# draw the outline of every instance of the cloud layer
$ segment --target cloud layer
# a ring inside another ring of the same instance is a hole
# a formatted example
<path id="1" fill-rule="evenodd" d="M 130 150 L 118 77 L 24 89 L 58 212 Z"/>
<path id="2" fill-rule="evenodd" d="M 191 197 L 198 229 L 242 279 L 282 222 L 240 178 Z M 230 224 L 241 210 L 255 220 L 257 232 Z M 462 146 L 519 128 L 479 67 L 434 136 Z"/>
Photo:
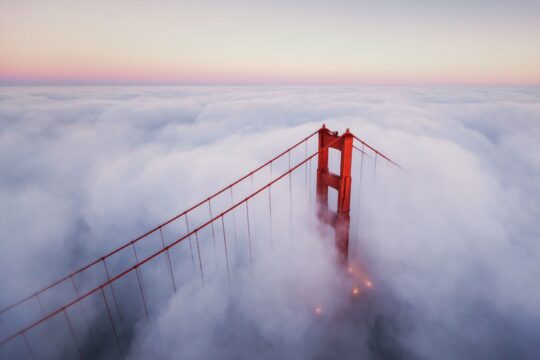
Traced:
<path id="1" fill-rule="evenodd" d="M 274 255 L 261 246 L 253 277 L 247 267 L 238 265 L 233 293 L 229 290 L 224 272 L 202 289 L 198 278 L 186 282 L 175 296 L 167 297 L 150 322 L 138 321 L 127 352 L 131 358 L 170 358 L 181 352 L 186 358 L 357 358 L 359 354 L 373 358 L 533 358 L 540 350 L 539 262 L 540 214 L 540 89 L 532 87 L 448 88 L 352 87 L 132 87 L 116 88 L 0 88 L 0 206 L 0 304 L 7 304 L 143 232 L 222 187 L 319 127 L 322 122 L 341 132 L 346 127 L 406 167 L 399 173 L 379 161 L 373 181 L 373 159 L 365 158 L 360 181 L 358 152 L 354 162 L 358 187 L 353 198 L 353 247 L 376 286 L 357 303 L 341 295 L 350 284 L 333 265 L 332 247 L 316 232 L 296 228 L 297 251 L 278 246 Z M 276 220 L 276 231 L 286 240 L 288 230 L 285 220 Z M 323 317 L 312 315 L 317 304 L 325 304 Z M 145 281 L 150 283 L 154 272 L 147 272 Z M 276 252 L 281 262 L 275 267 Z M 280 208 L 287 209 L 287 199 Z"/>

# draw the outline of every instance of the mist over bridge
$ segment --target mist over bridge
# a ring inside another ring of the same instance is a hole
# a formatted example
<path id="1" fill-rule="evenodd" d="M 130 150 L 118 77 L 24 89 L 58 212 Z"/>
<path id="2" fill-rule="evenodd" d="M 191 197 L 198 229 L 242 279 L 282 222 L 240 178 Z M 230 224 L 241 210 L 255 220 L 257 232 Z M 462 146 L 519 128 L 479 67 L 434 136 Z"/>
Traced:
<path id="1" fill-rule="evenodd" d="M 296 241 L 305 238 L 298 233 L 303 229 L 333 239 L 336 251 L 336 260 L 352 280 L 351 294 L 356 296 L 373 284 L 359 260 L 357 242 L 351 243 L 351 238 L 357 239 L 363 186 L 376 183 L 377 171 L 399 170 L 400 166 L 348 130 L 341 134 L 329 130 L 324 126 L 231 184 L 140 236 L 22 299 L 0 310 L 0 355 L 4 358 L 24 357 L 37 358 L 93 358 L 99 356 L 125 357 L 132 335 L 134 324 L 151 318 L 184 284 L 195 276 L 200 279 L 201 288 L 215 281 L 226 281 L 229 291 L 234 291 L 235 278 L 242 269 L 253 269 L 256 263 L 266 261 L 279 246 L 294 253 Z M 357 205 L 355 221 L 351 221 L 352 205 Z M 324 310 L 316 304 L 313 309 L 316 316 Z"/>

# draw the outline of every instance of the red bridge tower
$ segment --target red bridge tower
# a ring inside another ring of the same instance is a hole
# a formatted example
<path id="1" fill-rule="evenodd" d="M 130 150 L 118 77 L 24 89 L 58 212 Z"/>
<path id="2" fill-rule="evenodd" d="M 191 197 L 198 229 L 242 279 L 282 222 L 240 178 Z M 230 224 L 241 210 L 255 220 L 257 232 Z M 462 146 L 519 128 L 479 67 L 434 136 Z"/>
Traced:
<path id="1" fill-rule="evenodd" d="M 340 137 L 337 132 L 332 132 L 323 125 L 318 134 L 318 146 L 319 150 L 317 174 L 317 216 L 321 221 L 330 225 L 335 229 L 335 240 L 341 261 L 347 264 L 349 241 L 350 215 L 351 181 L 352 183 L 351 173 L 353 142 L 354 137 L 348 130 Z M 328 165 L 329 148 L 333 148 L 341 152 L 340 173 L 339 175 L 330 172 Z M 337 204 L 337 213 L 329 209 L 328 204 L 328 189 L 330 186 L 338 191 Z"/>

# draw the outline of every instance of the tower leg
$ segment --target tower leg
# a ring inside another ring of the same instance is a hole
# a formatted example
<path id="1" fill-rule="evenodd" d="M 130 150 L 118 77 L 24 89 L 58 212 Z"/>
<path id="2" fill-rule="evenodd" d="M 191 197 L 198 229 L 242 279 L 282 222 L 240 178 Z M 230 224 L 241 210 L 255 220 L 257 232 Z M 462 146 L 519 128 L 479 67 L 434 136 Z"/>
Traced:
<path id="1" fill-rule="evenodd" d="M 351 184 L 352 180 L 351 176 L 353 136 L 348 129 L 342 136 L 338 136 L 336 132 L 331 132 L 323 125 L 319 132 L 319 150 L 318 159 L 316 196 L 317 202 L 317 215 L 320 221 L 329 224 L 335 228 L 335 242 L 341 262 L 347 264 L 349 241 Z M 329 170 L 328 165 L 329 143 L 331 147 L 341 152 L 340 175 L 332 174 Z M 328 187 L 334 187 L 338 192 L 337 213 L 331 212 L 328 207 Z"/>

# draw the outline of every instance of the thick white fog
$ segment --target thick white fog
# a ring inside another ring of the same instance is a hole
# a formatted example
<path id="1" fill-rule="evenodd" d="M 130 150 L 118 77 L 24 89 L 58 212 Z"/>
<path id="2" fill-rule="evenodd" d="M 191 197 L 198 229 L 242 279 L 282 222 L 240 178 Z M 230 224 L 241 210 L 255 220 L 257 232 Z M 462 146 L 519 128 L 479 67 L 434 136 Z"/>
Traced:
<path id="1" fill-rule="evenodd" d="M 124 343 L 126 356 L 133 359 L 350 358 L 397 359 L 535 359 L 540 350 L 540 87 L 238 87 L 146 87 L 0 88 L 0 309 L 133 238 L 210 195 L 320 127 L 322 123 L 341 132 L 347 128 L 406 168 L 400 172 L 379 161 L 373 181 L 372 159 L 367 158 L 362 190 L 354 196 L 352 224 L 353 247 L 374 285 L 351 304 L 347 280 L 337 266 L 331 241 L 312 228 L 289 229 L 281 217 L 289 205 L 276 203 L 275 239 L 285 239 L 292 230 L 296 244 L 277 242 L 274 250 L 260 244 L 253 267 L 237 265 L 229 287 L 226 274 L 218 269 L 203 288 L 197 274 L 184 278 L 176 294 L 165 298 L 149 320 L 138 320 Z M 159 276 L 148 270 L 144 283 L 150 290 Z M 307 224 L 312 218 L 297 206 L 295 215 Z M 308 197 L 300 185 L 295 190 L 301 200 Z M 103 358 L 116 356 L 112 350 L 99 352 Z M 210 244 L 201 245 L 206 255 L 213 251 Z M 323 314 L 313 314 L 319 305 Z M 175 261 L 190 262 L 186 256 Z"/>

